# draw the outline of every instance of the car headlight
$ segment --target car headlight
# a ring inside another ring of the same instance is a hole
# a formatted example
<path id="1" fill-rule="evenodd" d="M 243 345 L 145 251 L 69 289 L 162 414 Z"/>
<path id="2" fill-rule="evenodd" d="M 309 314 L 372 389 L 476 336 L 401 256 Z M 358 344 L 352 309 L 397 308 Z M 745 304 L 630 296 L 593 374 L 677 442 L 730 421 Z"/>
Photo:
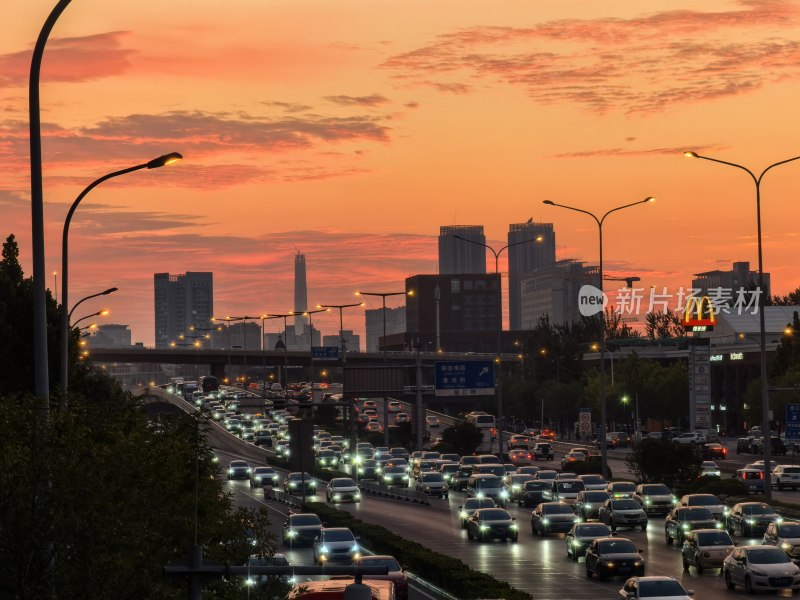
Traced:
<path id="1" fill-rule="evenodd" d="M 297 486 L 298 485 L 294 482 L 290 482 L 289 485 L 289 487 L 293 488 Z"/>
<path id="2" fill-rule="evenodd" d="M 672 504 L 675 505 L 678 503 L 678 499 L 677 498 L 673 496 L 672 499 Z"/>
<path id="3" fill-rule="evenodd" d="M 327 554 L 329 551 L 328 547 L 323 545 L 320 549 L 320 553 L 323 554 Z"/>
<path id="4" fill-rule="evenodd" d="M 480 525 L 480 530 L 483 531 L 488 530 L 489 528 L 489 526 L 487 525 Z"/>
<path id="5" fill-rule="evenodd" d="M 516 530 L 518 529 L 518 525 L 516 523 L 512 523 L 510 526 L 511 531 L 512 530 Z"/>
<path id="6" fill-rule="evenodd" d="M 228 474 L 231 474 L 231 476 L 234 472 L 235 471 L 231 468 L 228 469 Z"/>
<path id="7" fill-rule="evenodd" d="M 783 518 L 781 517 L 779 517 L 774 520 L 776 521 L 774 522 L 779 523 L 783 521 Z"/>
<path id="8" fill-rule="evenodd" d="M 333 496 L 334 500 L 339 500 L 341 499 L 341 495 L 339 494 L 334 494 Z"/>
<path id="9" fill-rule="evenodd" d="M 747 524 L 751 525 L 755 524 L 756 521 L 753 519 L 748 519 L 746 520 Z"/>
<path id="10" fill-rule="evenodd" d="M 482 492 L 478 492 L 476 495 L 477 498 L 479 499 L 483 499 L 485 496 Z"/>
<path id="11" fill-rule="evenodd" d="M 601 563 L 608 567 L 614 567 L 614 562 L 609 560 L 602 560 Z"/>
<path id="12" fill-rule="evenodd" d="M 407 474 L 405 474 L 401 477 L 405 480 L 408 480 L 409 479 L 409 475 Z"/>
<path id="13" fill-rule="evenodd" d="M 782 542 L 784 543 L 781 543 L 781 548 L 785 551 L 791 550 L 793 546 L 790 544 L 786 542 Z"/>
<path id="14" fill-rule="evenodd" d="M 543 518 L 542 520 L 542 524 L 546 525 L 550 523 L 550 520 L 547 518 Z"/>
<path id="15" fill-rule="evenodd" d="M 500 497 L 504 499 L 507 499 L 509 496 L 508 492 L 505 490 L 504 490 L 500 493 Z"/>
<path id="16" fill-rule="evenodd" d="M 277 478 L 279 477 L 277 473 L 272 475 L 272 478 L 274 481 L 279 479 Z"/>
<path id="17" fill-rule="evenodd" d="M 574 523 L 579 523 L 583 522 L 583 519 L 579 517 L 575 517 L 574 519 Z"/>
<path id="18" fill-rule="evenodd" d="M 577 547 L 581 546 L 581 542 L 579 540 L 575 539 L 574 538 L 571 542 L 571 544 L 573 547 Z"/>
<path id="19" fill-rule="evenodd" d="M 355 493 L 354 498 L 357 499 L 361 499 L 361 494 L 359 493 Z"/>
<path id="20" fill-rule="evenodd" d="M 635 561 L 633 564 L 634 567 L 638 567 L 642 566 L 642 562 L 640 561 Z"/>
<path id="21" fill-rule="evenodd" d="M 358 544 L 354 544 L 351 549 L 351 552 L 359 552 L 359 548 Z"/>
<path id="22" fill-rule="evenodd" d="M 287 533 L 288 536 L 291 537 L 295 537 L 296 535 L 296 531 L 292 529 L 289 529 Z"/>
<path id="23" fill-rule="evenodd" d="M 646 505 L 650 505 L 652 502 L 650 498 L 645 498 L 645 503 Z"/>
<path id="24" fill-rule="evenodd" d="M 685 531 L 689 531 L 691 529 L 691 525 L 687 523 L 683 523 L 682 525 L 682 529 Z"/>
<path id="25" fill-rule="evenodd" d="M 522 488 L 520 487 L 522 486 L 515 484 L 513 485 L 512 486 L 512 491 L 518 491 Z"/>
<path id="26" fill-rule="evenodd" d="M 723 528 L 723 524 L 718 522 L 715 525 L 715 526 L 717 529 L 721 529 Z"/>

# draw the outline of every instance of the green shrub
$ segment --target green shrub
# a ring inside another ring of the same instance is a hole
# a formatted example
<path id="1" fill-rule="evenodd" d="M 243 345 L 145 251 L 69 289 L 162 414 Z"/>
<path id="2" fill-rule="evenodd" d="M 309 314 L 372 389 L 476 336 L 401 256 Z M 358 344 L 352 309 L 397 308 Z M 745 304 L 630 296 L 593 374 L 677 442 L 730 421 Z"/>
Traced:
<path id="1" fill-rule="evenodd" d="M 474 570 L 460 560 L 440 554 L 417 543 L 403 538 L 378 525 L 363 522 L 349 513 L 334 508 L 322 503 L 311 502 L 304 505 L 303 509 L 318 514 L 328 527 L 347 527 L 356 535 L 361 537 L 362 543 L 376 553 L 392 555 L 410 571 L 460 598 L 468 599 L 483 598 L 501 598 L 505 600 L 530 600 L 532 596 L 482 572 Z"/>

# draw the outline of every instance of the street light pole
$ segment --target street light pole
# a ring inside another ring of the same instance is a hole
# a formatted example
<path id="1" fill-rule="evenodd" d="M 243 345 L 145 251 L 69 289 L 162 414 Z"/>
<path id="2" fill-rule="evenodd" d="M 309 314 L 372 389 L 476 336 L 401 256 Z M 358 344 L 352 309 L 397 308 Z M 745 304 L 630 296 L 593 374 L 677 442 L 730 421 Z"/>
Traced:
<path id="1" fill-rule="evenodd" d="M 61 371 L 60 375 L 61 409 L 65 410 L 67 405 L 68 373 L 68 333 L 69 325 L 65 307 L 68 305 L 68 272 L 69 229 L 73 215 L 79 204 L 90 191 L 100 184 L 109 179 L 143 169 L 150 169 L 159 168 L 183 158 L 179 153 L 170 153 L 156 158 L 151 161 L 109 173 L 95 180 L 82 191 L 71 205 L 64 222 L 62 234 L 62 262 L 61 266 L 62 284 L 62 308 L 60 318 L 60 345 Z"/>
<path id="2" fill-rule="evenodd" d="M 606 342 L 605 319 L 605 299 L 603 298 L 601 314 L 602 326 L 600 349 L 601 354 L 599 391 L 600 397 L 600 427 L 599 436 L 601 455 L 602 473 L 604 477 L 608 479 L 608 459 L 606 437 L 606 418 L 605 375 L 605 350 Z M 599 281 L 601 296 L 603 296 L 603 225 L 606 219 L 610 214 L 627 208 L 654 201 L 655 197 L 647 197 L 642 200 L 617 207 L 608 211 L 600 218 L 588 211 L 574 207 L 555 203 L 549 200 L 543 200 L 544 204 L 563 208 L 591 216 L 598 226 L 599 240 Z"/>
<path id="3" fill-rule="evenodd" d="M 541 242 L 543 237 L 539 236 L 518 242 L 506 245 L 497 251 L 490 245 L 463 237 L 459 235 L 453 235 L 455 239 L 481 246 L 491 251 L 495 258 L 495 274 L 497 275 L 498 295 L 497 336 L 496 344 L 497 346 L 497 353 L 495 361 L 497 368 L 497 372 L 495 381 L 497 405 L 498 431 L 498 454 L 502 457 L 504 448 L 503 431 L 503 407 L 501 374 L 502 376 L 502 348 L 501 344 L 502 338 L 502 285 L 501 276 L 499 270 L 499 256 L 505 249 L 532 242 Z"/>
<path id="4" fill-rule="evenodd" d="M 390 296 L 405 296 L 407 292 L 395 292 L 383 293 L 356 291 L 354 295 L 361 296 L 371 296 L 380 297 L 382 300 L 383 342 L 382 355 L 384 366 L 387 362 L 386 345 L 386 298 Z M 389 424 L 388 413 L 388 398 L 384 396 L 383 401 L 383 413 L 384 443 L 387 447 L 389 444 L 389 433 L 388 428 Z M 438 348 L 438 334 L 437 336 L 437 350 Z"/>
<path id="5" fill-rule="evenodd" d="M 739 164 L 700 155 L 696 152 L 688 151 L 683 154 L 689 158 L 697 158 L 741 169 L 750 175 L 755 185 L 756 195 L 757 231 L 759 285 L 759 314 L 761 390 L 762 414 L 762 431 L 764 439 L 764 483 L 765 501 L 770 502 L 772 497 L 771 480 L 771 432 L 769 414 L 769 397 L 766 346 L 765 312 L 766 300 L 765 295 L 763 258 L 761 209 L 761 194 L 760 190 L 761 182 L 765 174 L 774 167 L 798 160 L 800 156 L 794 157 L 777 162 L 767 167 L 757 176 L 748 168 Z"/>

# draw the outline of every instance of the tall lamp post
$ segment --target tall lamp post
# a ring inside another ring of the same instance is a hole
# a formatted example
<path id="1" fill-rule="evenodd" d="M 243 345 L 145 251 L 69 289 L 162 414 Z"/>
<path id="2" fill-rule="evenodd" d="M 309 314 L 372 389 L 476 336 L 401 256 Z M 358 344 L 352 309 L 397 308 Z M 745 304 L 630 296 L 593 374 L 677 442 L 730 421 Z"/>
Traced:
<path id="1" fill-rule="evenodd" d="M 608 479 L 608 461 L 606 437 L 606 412 L 605 379 L 605 366 L 604 362 L 606 341 L 605 320 L 605 311 L 604 302 L 602 302 L 601 316 L 602 320 L 602 328 L 600 348 L 601 355 L 599 392 L 600 396 L 600 421 L 599 434 L 601 454 L 602 473 L 604 477 Z M 556 203 L 550 200 L 544 200 L 543 204 L 559 207 L 588 215 L 593 218 L 598 227 L 599 239 L 599 280 L 601 296 L 603 292 L 603 225 L 607 217 L 613 213 L 627 208 L 655 201 L 654 197 L 649 196 L 642 200 L 617 207 L 608 211 L 599 219 L 594 213 L 581 209 Z"/>
<path id="2" fill-rule="evenodd" d="M 492 246 L 457 235 L 452 236 L 459 240 L 481 246 L 491 251 L 495 258 L 495 274 L 497 275 L 498 291 L 497 339 L 497 355 L 495 361 L 497 365 L 497 372 L 495 381 L 497 405 L 498 429 L 498 454 L 502 456 L 504 450 L 503 429 L 503 409 L 501 376 L 502 372 L 502 364 L 501 360 L 502 348 L 501 344 L 502 338 L 502 284 L 499 269 L 499 256 L 505 249 L 532 242 L 542 242 L 544 237 L 540 236 L 507 245 L 496 251 Z"/>
<path id="3" fill-rule="evenodd" d="M 770 482 L 771 478 L 770 460 L 771 456 L 771 443 L 769 411 L 769 397 L 766 346 L 765 316 L 764 311 L 766 304 L 764 279 L 761 214 L 761 182 L 765 174 L 774 167 L 798 160 L 800 156 L 794 157 L 774 163 L 767 167 L 758 175 L 746 167 L 739 164 L 701 155 L 692 151 L 688 151 L 683 154 L 689 158 L 697 158 L 740 169 L 749 174 L 755 184 L 756 198 L 757 233 L 759 285 L 759 322 L 760 344 L 760 375 L 762 410 L 762 431 L 764 438 L 764 481 L 767 482 L 764 487 L 766 503 L 771 501 L 772 493 Z"/>
<path id="4" fill-rule="evenodd" d="M 294 312 L 291 312 L 287 314 L 271 314 L 267 315 L 267 318 L 282 318 L 284 321 L 284 380 L 283 385 L 288 391 L 288 335 L 287 337 L 288 326 L 287 319 L 296 316 Z"/>
<path id="5" fill-rule="evenodd" d="M 307 310 L 301 313 L 300 314 L 308 318 L 309 333 L 310 341 L 309 349 L 310 353 L 309 360 L 311 378 L 310 385 L 310 392 L 312 407 L 312 411 L 313 413 L 314 393 L 314 365 L 313 342 L 313 335 L 314 331 L 312 321 L 312 315 L 323 312 L 329 312 L 330 309 L 321 308 L 316 310 Z M 294 316 L 299 313 L 291 311 Z"/>
<path id="6" fill-rule="evenodd" d="M 62 235 L 62 262 L 61 266 L 62 284 L 62 307 L 66 307 L 68 303 L 68 250 L 69 228 L 74 213 L 80 203 L 87 194 L 98 185 L 109 179 L 138 170 L 159 168 L 177 161 L 183 158 L 181 154 L 174 152 L 156 158 L 151 161 L 109 173 L 95 180 L 82 191 L 72 204 L 68 212 L 64 223 Z M 68 317 L 64 308 L 62 308 L 60 326 L 61 332 L 60 343 L 61 365 L 60 391 L 63 397 L 61 403 L 62 410 L 66 408 L 66 395 L 68 387 Z"/>
<path id="7" fill-rule="evenodd" d="M 356 296 L 369 296 L 380 297 L 382 301 L 383 344 L 382 353 L 383 364 L 385 365 L 387 361 L 386 346 L 386 298 L 393 296 L 406 296 L 406 292 L 393 292 L 385 293 L 357 291 L 355 293 Z M 384 435 L 384 444 L 389 446 L 388 415 L 388 398 L 383 397 Z M 438 349 L 438 339 L 437 341 L 437 351 Z"/>

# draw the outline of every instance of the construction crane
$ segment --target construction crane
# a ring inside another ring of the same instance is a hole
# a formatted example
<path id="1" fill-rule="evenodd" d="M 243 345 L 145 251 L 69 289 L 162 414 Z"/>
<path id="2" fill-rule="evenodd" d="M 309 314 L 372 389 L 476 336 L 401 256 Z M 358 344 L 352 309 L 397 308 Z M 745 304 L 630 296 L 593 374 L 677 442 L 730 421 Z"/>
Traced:
<path id="1" fill-rule="evenodd" d="M 632 288 L 634 282 L 637 282 L 641 280 L 638 276 L 623 277 L 619 277 L 603 276 L 603 280 L 616 281 L 625 281 L 628 288 Z"/>

